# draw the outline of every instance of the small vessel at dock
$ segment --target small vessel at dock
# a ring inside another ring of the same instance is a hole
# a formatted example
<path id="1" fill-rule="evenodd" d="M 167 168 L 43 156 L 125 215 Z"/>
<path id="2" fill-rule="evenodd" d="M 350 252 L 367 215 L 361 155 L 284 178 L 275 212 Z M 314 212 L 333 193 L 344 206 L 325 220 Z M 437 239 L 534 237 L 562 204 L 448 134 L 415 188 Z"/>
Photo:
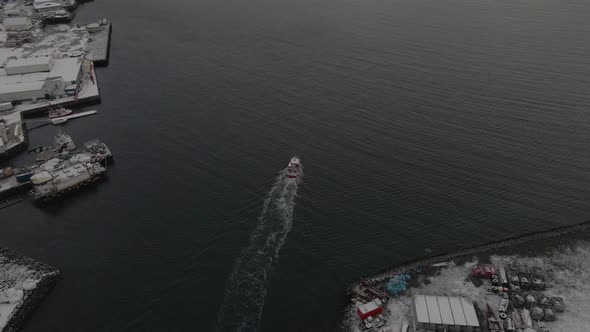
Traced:
<path id="1" fill-rule="evenodd" d="M 52 124 L 55 125 L 63 124 L 64 123 L 71 119 L 97 114 L 97 110 L 91 110 L 89 111 L 82 112 L 76 113 L 72 113 L 60 116 L 61 117 L 51 118 L 49 119 Z"/>
<path id="2" fill-rule="evenodd" d="M 50 109 L 48 112 L 48 117 L 50 120 L 59 118 L 72 114 L 73 111 L 71 109 L 67 109 L 62 107 L 60 107 L 56 109 Z"/>
<path id="3" fill-rule="evenodd" d="M 289 163 L 287 169 L 287 178 L 293 179 L 298 177 L 300 173 L 301 169 L 301 161 L 299 157 L 294 156 Z"/>

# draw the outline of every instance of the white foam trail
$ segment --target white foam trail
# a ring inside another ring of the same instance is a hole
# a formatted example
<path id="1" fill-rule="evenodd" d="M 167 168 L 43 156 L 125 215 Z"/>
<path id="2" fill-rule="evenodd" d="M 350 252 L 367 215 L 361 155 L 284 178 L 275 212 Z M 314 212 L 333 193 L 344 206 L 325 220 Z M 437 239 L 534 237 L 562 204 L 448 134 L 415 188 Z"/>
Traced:
<path id="1" fill-rule="evenodd" d="M 280 250 L 284 244 L 288 234 L 291 229 L 296 195 L 303 173 L 296 179 L 287 179 L 286 170 L 282 170 L 277 177 L 273 185 L 265 197 L 263 207 L 256 226 L 250 237 L 248 246 L 241 253 L 228 280 L 222 305 L 218 317 L 218 329 L 224 331 L 250 331 L 258 329 L 259 322 L 262 314 L 266 292 L 266 285 L 270 268 L 278 259 Z"/>

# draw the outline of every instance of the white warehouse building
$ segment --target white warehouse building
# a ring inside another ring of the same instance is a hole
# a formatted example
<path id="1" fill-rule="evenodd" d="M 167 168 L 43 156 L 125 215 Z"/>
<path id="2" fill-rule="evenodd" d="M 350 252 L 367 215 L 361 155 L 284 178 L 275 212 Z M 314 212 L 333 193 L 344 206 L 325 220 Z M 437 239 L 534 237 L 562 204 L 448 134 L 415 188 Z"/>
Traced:
<path id="1" fill-rule="evenodd" d="M 415 331 L 419 332 L 442 331 L 472 332 L 480 330 L 480 326 L 473 302 L 463 297 L 432 296 L 430 295 L 414 295 L 413 300 L 414 321 Z"/>
<path id="2" fill-rule="evenodd" d="M 41 56 L 39 57 L 21 58 L 9 60 L 4 67 L 7 75 L 11 75 L 31 73 L 40 72 L 49 72 L 52 68 L 54 64 L 54 59 L 50 56 Z"/>
<path id="3" fill-rule="evenodd" d="M 82 74 L 82 62 L 84 61 L 82 57 L 55 59 L 51 57 L 41 57 L 37 58 L 19 59 L 9 61 L 5 67 L 6 75 L 0 75 L 0 103 L 27 100 L 34 100 L 62 96 L 73 95 L 76 93 Z"/>

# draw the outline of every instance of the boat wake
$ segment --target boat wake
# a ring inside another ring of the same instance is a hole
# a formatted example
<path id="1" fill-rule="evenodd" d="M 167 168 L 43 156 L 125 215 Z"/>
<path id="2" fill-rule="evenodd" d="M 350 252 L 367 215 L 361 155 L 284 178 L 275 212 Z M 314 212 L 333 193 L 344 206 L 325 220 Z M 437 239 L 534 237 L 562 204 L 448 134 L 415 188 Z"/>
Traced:
<path id="1" fill-rule="evenodd" d="M 267 194 L 256 227 L 250 237 L 249 244 L 241 253 L 230 275 L 226 286 L 223 303 L 218 316 L 218 330 L 225 331 L 248 331 L 257 330 L 263 309 L 267 282 L 271 266 L 278 260 L 280 250 L 285 242 L 292 225 L 294 205 L 298 187 L 302 177 L 302 171 L 297 178 L 288 179 L 286 169 L 279 173 L 272 187 Z"/>

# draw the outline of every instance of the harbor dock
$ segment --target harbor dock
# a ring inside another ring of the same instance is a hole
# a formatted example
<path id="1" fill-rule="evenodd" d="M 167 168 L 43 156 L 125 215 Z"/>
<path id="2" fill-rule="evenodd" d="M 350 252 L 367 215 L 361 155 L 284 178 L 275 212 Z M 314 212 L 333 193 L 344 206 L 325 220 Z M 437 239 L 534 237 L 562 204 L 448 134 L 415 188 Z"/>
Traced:
<path id="1" fill-rule="evenodd" d="M 30 7 L 24 7 L 22 2 L 15 2 L 8 12 L 15 11 L 20 15 L 15 19 L 7 16 L 6 12 L 0 14 L 7 35 L 5 40 L 0 33 L 0 56 L 0 109 L 0 131 L 7 133 L 0 140 L 0 159 L 11 156 L 25 149 L 27 144 L 27 133 L 23 118 L 42 116 L 49 108 L 58 106 L 71 107 L 100 101 L 100 93 L 94 65 L 104 65 L 108 64 L 112 23 L 105 18 L 85 25 L 42 25 L 39 18 Z M 11 35 L 18 36 L 23 43 L 12 44 Z M 54 84 L 56 88 L 49 90 L 48 86 Z"/>
<path id="2" fill-rule="evenodd" d="M 27 121 L 58 125 L 70 120 L 96 114 L 96 110 L 80 112 L 64 111 L 65 107 L 74 107 L 90 103 L 100 102 L 100 94 L 95 66 L 108 64 L 112 23 L 105 18 L 84 25 L 54 24 L 69 21 L 74 17 L 77 0 L 49 1 L 17 1 L 3 1 L 0 12 L 0 161 L 4 168 L 0 169 L 0 209 L 10 209 L 25 199 L 21 192 L 28 192 L 29 197 L 36 201 L 52 198 L 67 192 L 73 192 L 84 185 L 95 182 L 107 172 L 106 161 L 112 157 L 112 153 L 104 143 L 96 139 L 86 142 L 83 147 L 77 148 L 70 137 L 60 131 L 53 145 L 37 149 L 37 160 L 31 166 L 18 168 L 5 167 L 5 160 L 26 149 L 28 145 Z M 0 248 L 0 332 L 13 332 L 21 329 L 25 321 L 52 289 L 60 275 L 59 270 L 8 250 Z M 44 118 L 28 120 L 37 117 Z"/>
<path id="3" fill-rule="evenodd" d="M 108 60 L 110 51 L 110 40 L 112 27 L 112 23 L 103 18 L 102 22 L 88 24 L 87 27 L 90 37 L 86 45 L 88 53 L 87 57 L 93 61 L 95 65 L 99 66 L 108 64 Z"/>

